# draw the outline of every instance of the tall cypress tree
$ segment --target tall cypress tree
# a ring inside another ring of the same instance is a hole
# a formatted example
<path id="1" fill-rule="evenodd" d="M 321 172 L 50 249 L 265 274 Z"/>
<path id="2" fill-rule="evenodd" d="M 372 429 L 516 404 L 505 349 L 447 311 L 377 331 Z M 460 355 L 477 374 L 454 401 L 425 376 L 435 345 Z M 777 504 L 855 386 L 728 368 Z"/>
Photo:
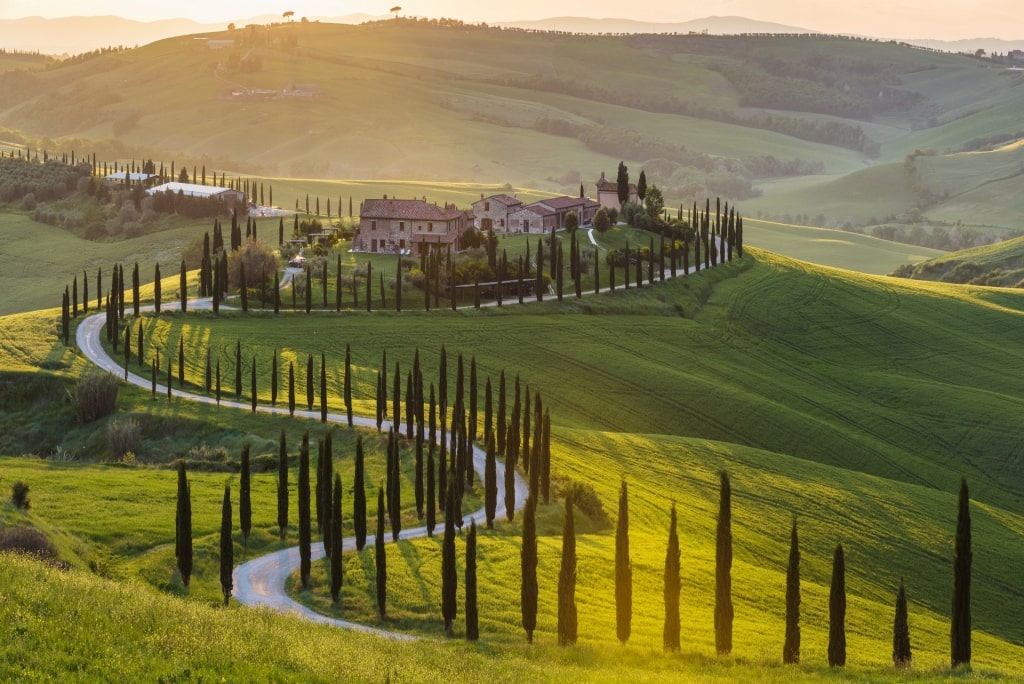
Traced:
<path id="1" fill-rule="evenodd" d="M 833 565 L 829 602 L 829 622 L 828 663 L 830 667 L 844 667 L 846 662 L 846 646 L 845 623 L 846 604 L 844 551 L 841 543 L 834 548 Z"/>
<path id="2" fill-rule="evenodd" d="M 497 505 L 496 460 L 496 448 L 494 435 L 492 433 L 487 436 L 486 443 L 486 455 L 484 475 L 484 490 L 486 525 L 488 529 L 492 529 Z"/>
<path id="3" fill-rule="evenodd" d="M 298 496 L 300 567 L 300 577 L 302 586 L 305 590 L 309 588 L 311 565 L 311 521 L 309 467 L 309 436 L 307 432 L 303 434 L 300 455 L 298 477 Z"/>
<path id="4" fill-rule="evenodd" d="M 559 576 L 558 595 L 558 643 L 562 646 L 570 646 L 576 644 L 578 631 L 578 618 L 575 597 L 577 560 L 576 555 L 576 543 L 574 523 L 574 510 L 572 493 L 568 492 L 565 499 L 565 515 L 563 525 L 562 552 Z"/>
<path id="5" fill-rule="evenodd" d="M 616 535 L 615 568 L 615 586 L 617 638 L 623 646 L 629 639 L 631 632 L 632 594 L 632 571 L 630 555 L 628 505 L 628 491 L 626 482 L 623 478 L 620 491 L 618 517 Z"/>
<path id="6" fill-rule="evenodd" d="M 910 666 L 912 658 L 909 630 L 907 603 L 904 580 L 901 576 L 900 585 L 897 596 L 895 611 L 893 633 L 893 663 L 896 668 L 906 668 Z"/>
<path id="7" fill-rule="evenodd" d="M 515 465 L 511 454 L 505 455 L 504 472 L 504 501 L 507 521 L 513 521 L 515 512 Z"/>
<path id="8" fill-rule="evenodd" d="M 357 550 L 361 551 L 365 545 L 367 533 L 367 510 L 364 477 L 364 455 L 362 435 L 357 436 L 354 480 L 353 489 L 353 528 L 355 536 Z"/>
<path id="9" fill-rule="evenodd" d="M 176 537 L 175 552 L 177 564 L 183 585 L 188 588 L 193 567 L 192 521 L 190 487 L 187 480 L 185 460 L 178 460 L 178 483 L 176 521 Z"/>
<path id="10" fill-rule="evenodd" d="M 388 499 L 389 503 L 389 516 L 391 524 L 393 541 L 397 541 L 401 530 L 401 489 L 400 484 L 401 480 L 399 447 L 397 431 L 393 425 L 389 433 L 389 451 L 391 455 L 389 463 L 390 470 L 389 475 L 389 482 L 390 490 Z"/>
<path id="11" fill-rule="evenodd" d="M 477 599 L 477 578 L 476 559 L 477 531 L 474 519 L 471 524 L 466 543 L 465 584 L 466 637 L 467 641 L 475 641 L 479 639 L 479 615 Z"/>
<path id="12" fill-rule="evenodd" d="M 733 608 L 731 594 L 732 537 L 731 530 L 731 488 L 728 474 L 724 471 L 720 471 L 720 506 L 718 516 L 716 542 L 716 573 L 714 621 L 717 653 L 721 655 L 728 655 L 732 649 Z"/>
<path id="13" fill-rule="evenodd" d="M 386 553 L 384 539 L 385 517 L 384 492 L 382 488 L 378 488 L 378 511 L 375 541 L 375 560 L 376 600 L 379 617 L 383 620 L 386 614 L 386 595 L 387 591 L 386 582 L 387 578 L 386 563 Z"/>
<path id="14" fill-rule="evenodd" d="M 796 664 L 800 662 L 801 633 L 799 624 L 801 596 L 800 589 L 800 554 L 796 519 L 795 515 L 792 523 L 789 558 L 787 570 L 786 587 L 785 638 L 783 652 L 783 664 Z"/>
<path id="15" fill-rule="evenodd" d="M 220 580 L 225 607 L 228 605 L 233 587 L 233 551 L 234 553 L 232 534 L 232 511 L 230 495 L 230 485 L 225 483 L 222 511 L 222 517 L 220 535 Z"/>
<path id="16" fill-rule="evenodd" d="M 288 480 L 289 469 L 285 430 L 282 428 L 280 434 L 277 493 L 277 517 L 280 539 L 284 540 L 287 536 L 289 503 Z"/>
<path id="17" fill-rule="evenodd" d="M 537 561 L 537 540 L 535 522 L 536 499 L 530 495 L 527 500 L 523 514 L 522 542 L 521 553 L 521 607 L 522 625 L 526 634 L 528 643 L 533 643 L 533 633 L 536 627 L 538 602 Z"/>
<path id="18" fill-rule="evenodd" d="M 680 612 L 679 608 L 680 590 L 680 551 L 677 530 L 677 519 L 675 503 L 673 502 L 670 513 L 670 524 L 664 574 L 664 592 L 665 618 L 663 630 L 663 649 L 668 652 L 678 652 L 680 648 Z"/>
<path id="19" fill-rule="evenodd" d="M 154 310 L 158 315 L 161 311 L 161 277 L 159 264 L 155 264 L 155 268 L 153 288 L 154 294 Z M 97 285 L 99 291 L 100 278 L 99 271 L 97 277 Z"/>
<path id="20" fill-rule="evenodd" d="M 448 488 L 445 497 L 445 510 L 444 533 L 442 548 L 442 613 L 446 635 L 452 636 L 453 624 L 457 610 L 456 594 L 457 588 L 457 575 L 455 557 L 455 517 L 454 510 L 456 497 L 453 489 L 457 481 L 455 477 L 447 478 Z"/>
<path id="21" fill-rule="evenodd" d="M 240 470 L 239 493 L 240 509 L 239 516 L 244 548 L 247 547 L 247 541 L 251 531 L 252 521 L 251 480 L 250 446 L 247 442 L 243 446 L 240 461 Z"/>
<path id="22" fill-rule="evenodd" d="M 342 488 L 340 474 L 335 474 L 330 521 L 329 525 L 331 532 L 330 536 L 331 542 L 330 564 L 331 586 L 332 601 L 337 605 L 340 600 L 340 592 L 342 585 Z"/>
<path id="23" fill-rule="evenodd" d="M 429 442 L 426 469 L 426 501 L 425 505 L 426 513 L 426 528 L 428 537 L 432 537 L 436 521 L 436 498 L 435 465 L 434 458 L 435 442 Z"/>
<path id="24" fill-rule="evenodd" d="M 187 311 L 188 291 L 187 284 L 187 276 L 186 265 L 183 259 L 180 267 L 179 286 L 181 305 L 181 310 L 183 313 Z"/>
<path id="25" fill-rule="evenodd" d="M 951 631 L 951 664 L 954 668 L 960 665 L 969 665 L 971 660 L 971 570 L 972 558 L 971 539 L 970 502 L 966 478 L 962 478 L 960 485 L 953 560 L 953 589 Z"/>

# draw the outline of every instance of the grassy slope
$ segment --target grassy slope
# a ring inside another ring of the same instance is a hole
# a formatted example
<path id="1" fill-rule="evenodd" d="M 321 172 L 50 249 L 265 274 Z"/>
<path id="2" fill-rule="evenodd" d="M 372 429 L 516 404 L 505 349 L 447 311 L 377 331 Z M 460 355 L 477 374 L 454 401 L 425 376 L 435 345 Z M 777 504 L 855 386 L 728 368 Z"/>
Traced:
<path id="1" fill-rule="evenodd" d="M 288 355 L 325 350 L 336 369 L 345 341 L 353 345 L 360 397 L 367 400 L 384 339 L 391 359 L 408 369 L 414 346 L 422 348 L 426 377 L 436 374 L 436 349 L 447 340 L 450 353 L 474 351 L 483 376 L 518 370 L 552 408 L 556 473 L 592 482 L 608 511 L 613 511 L 619 475 L 631 482 L 637 600 L 633 649 L 648 654 L 659 646 L 659 572 L 667 503 L 681 503 L 688 659 L 710 656 L 710 595 L 716 471 L 723 466 L 734 475 L 736 536 L 737 657 L 748 664 L 776 661 L 788 516 L 797 511 L 803 532 L 805 661 L 823 660 L 829 549 L 840 538 L 849 555 L 851 661 L 876 667 L 888 660 L 887 628 L 895 576 L 905 573 L 911 586 L 912 624 L 919 667 L 938 667 L 945 661 L 948 564 L 956 479 L 965 471 L 975 497 L 975 664 L 983 670 L 1016 671 L 1024 636 L 1000 608 L 1012 594 L 1022 521 L 1013 416 L 1019 413 L 1019 380 L 1000 369 L 1017 364 L 1011 333 L 1024 305 L 1016 293 L 899 282 L 819 268 L 758 252 L 749 269 L 733 267 L 678 283 L 560 305 L 554 303 L 501 311 L 395 315 L 307 317 L 167 316 L 147 323 L 153 343 L 174 346 L 183 324 L 190 348 L 248 340 L 243 353 L 266 357 L 274 346 Z M 52 487 L 77 471 L 90 474 L 83 482 L 137 492 L 147 479 L 159 478 L 162 494 L 146 518 L 169 540 L 172 501 L 168 473 L 70 466 L 24 465 L 14 460 L 2 467 L 31 480 L 38 497 L 34 514 L 55 528 L 103 541 L 103 526 L 54 512 Z M 641 673 L 616 670 L 610 654 L 611 612 L 607 597 L 612 539 L 606 532 L 581 536 L 580 606 L 584 647 L 576 666 L 624 676 L 656 676 L 667 661 L 657 658 Z M 500 534 L 482 540 L 482 582 L 496 593 L 484 601 L 485 629 L 502 662 L 519 669 L 515 583 L 497 579 L 515 575 L 518 549 L 515 538 Z M 404 621 L 432 621 L 437 591 L 437 542 L 420 541 L 389 549 L 393 600 Z M 57 351 L 19 351 L 17 342 L 34 329 L 25 321 L 3 344 L 5 366 L 34 367 Z M 370 551 L 349 560 L 348 605 L 365 610 Z M 545 510 L 541 568 L 550 577 L 558 563 L 557 512 Z M 272 476 L 257 476 L 257 528 L 272 528 Z M 129 563 L 150 580 L 169 573 L 167 548 L 152 569 L 143 556 Z M 713 279 L 715 292 L 694 321 L 675 316 L 674 301 L 690 311 Z M 208 536 L 216 521 L 215 502 L 197 503 L 198 531 Z M 224 475 L 196 476 L 198 492 L 215 492 Z M 542 608 L 541 641 L 550 644 L 553 626 L 550 608 Z M 130 406 L 152 406 L 143 391 L 125 396 Z M 189 377 L 199 378 L 198 354 L 190 354 Z M 551 586 L 543 582 L 542 606 L 553 606 Z M 348 473 L 347 454 L 339 447 L 339 470 Z M 772 668 L 753 677 L 792 676 Z M 698 664 L 694 674 L 717 677 Z"/>

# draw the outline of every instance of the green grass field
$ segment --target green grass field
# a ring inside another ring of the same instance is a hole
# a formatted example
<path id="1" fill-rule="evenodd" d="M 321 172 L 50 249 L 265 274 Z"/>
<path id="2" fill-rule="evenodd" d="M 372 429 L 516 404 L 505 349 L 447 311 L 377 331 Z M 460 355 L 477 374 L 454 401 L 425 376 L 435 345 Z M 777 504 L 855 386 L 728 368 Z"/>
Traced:
<path id="1" fill-rule="evenodd" d="M 614 640 L 614 612 L 610 594 L 612 531 L 584 528 L 579 537 L 581 646 L 570 653 L 554 650 L 554 577 L 558 563 L 560 503 L 541 508 L 541 614 L 538 637 L 543 660 L 531 661 L 518 625 L 518 527 L 503 523 L 480 539 L 483 646 L 457 672 L 489 666 L 511 679 L 530 676 L 539 661 L 547 664 L 543 678 L 663 679 L 667 667 L 684 680 L 797 680 L 823 677 L 830 548 L 839 540 L 847 550 L 851 679 L 889 679 L 891 604 L 900 575 L 908 580 L 916 678 L 946 677 L 951 544 L 957 480 L 966 474 L 974 499 L 974 673 L 1019 676 L 1024 634 L 1004 605 L 1018 601 L 1019 536 L 1024 529 L 1014 417 L 1021 410 L 1019 379 L 1003 370 L 1021 363 L 1013 336 L 1024 298 L 1010 291 L 900 281 L 819 267 L 752 249 L 750 258 L 698 276 L 581 300 L 452 313 L 192 314 L 142 317 L 152 344 L 174 349 L 181 334 L 186 341 L 188 381 L 201 384 L 205 346 L 218 350 L 230 388 L 235 340 L 265 368 L 275 348 L 284 360 L 324 352 L 330 365 L 331 407 L 339 408 L 340 363 L 346 342 L 352 346 L 358 408 L 368 414 L 382 347 L 407 370 L 418 347 L 427 379 L 436 377 L 439 345 L 447 344 L 450 371 L 456 353 L 475 354 L 482 380 L 504 369 L 539 391 L 552 411 L 554 476 L 588 482 L 613 518 L 620 477 L 630 482 L 635 596 L 633 637 L 623 659 Z M 29 517 L 85 565 L 97 558 L 116 577 L 136 577 L 177 594 L 172 563 L 173 473 L 168 470 L 3 459 L 0 477 L 31 482 L 34 504 Z M 233 458 L 241 438 L 256 443 L 258 453 L 273 452 L 280 420 L 170 402 L 134 388 L 123 393 L 120 414 L 134 414 L 148 433 L 142 463 L 164 463 L 221 432 Z M 395 609 L 389 625 L 437 635 L 439 576 L 438 540 L 418 540 L 389 547 L 390 603 Z M 734 498 L 736 645 L 732 665 L 714 664 L 711 618 L 717 471 L 724 468 L 732 475 Z M 49 324 L 37 314 L 3 319 L 12 333 L 0 340 L 4 368 L 21 368 L 17 378 L 80 373 L 84 364 L 45 337 Z M 685 637 L 682 659 L 659 656 L 661 579 L 668 505 L 674 500 L 680 509 Z M 804 664 L 800 669 L 778 668 L 789 520 L 798 515 L 803 553 Z M 236 474 L 194 473 L 199 578 L 194 594 L 200 604 L 216 602 L 215 535 L 220 486 Z M 44 576 L 47 582 L 80 582 L 85 596 L 132 590 L 144 606 L 167 601 L 201 620 L 257 620 L 272 634 L 295 623 L 246 611 L 220 611 L 94 580 Z M 373 623 L 372 548 L 347 558 L 343 615 Z M 275 548 L 272 474 L 255 476 L 255 552 Z M 197 667 L 279 667 L 277 657 L 208 654 Z M 415 662 L 435 662 L 456 647 L 430 638 Z M 351 436 L 335 442 L 336 469 L 351 473 Z M 169 667 L 193 664 L 176 637 L 169 642 Z M 80 516 L 97 489 L 106 492 L 104 516 Z M 116 640 L 141 629 L 99 622 Z M 40 399 L 10 400 L 14 417 Z M 134 512 L 129 533 L 118 532 L 117 516 Z M 294 453 L 300 423 L 288 423 L 289 443 Z M 313 641 L 333 632 L 303 626 Z M 5 506 L 5 525 L 25 519 Z M 269 380 L 263 375 L 258 392 L 268 401 Z M 323 588 L 305 599 L 323 605 Z M 363 638 L 345 636 L 343 650 Z M 45 641 L 34 625 L 25 633 Z"/>

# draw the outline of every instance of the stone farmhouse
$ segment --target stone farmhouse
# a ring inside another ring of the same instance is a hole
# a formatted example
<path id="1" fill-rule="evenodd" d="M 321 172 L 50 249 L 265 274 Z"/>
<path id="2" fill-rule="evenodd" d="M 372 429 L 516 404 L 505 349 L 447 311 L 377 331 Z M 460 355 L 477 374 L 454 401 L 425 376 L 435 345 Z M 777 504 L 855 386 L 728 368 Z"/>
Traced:
<path id="1" fill-rule="evenodd" d="M 365 199 L 360 206 L 360 222 L 353 239 L 353 251 L 384 253 L 423 254 L 432 244 L 444 247 L 450 246 L 454 251 L 460 251 L 462 236 L 470 224 L 467 212 L 457 209 L 452 205 L 440 206 L 417 199 L 408 200 L 390 199 L 386 196 L 382 199 Z"/>
<path id="2" fill-rule="evenodd" d="M 618 195 L 618 185 L 617 180 L 607 180 L 603 171 L 600 178 L 596 183 L 598 196 L 597 199 L 601 207 L 608 209 L 613 208 L 618 211 L 621 210 L 621 205 Z M 630 182 L 629 187 L 629 196 L 628 201 L 633 202 L 639 201 L 636 184 Z"/>
<path id="3" fill-rule="evenodd" d="M 565 217 L 570 211 L 575 212 L 581 225 L 590 224 L 600 204 L 592 199 L 565 196 L 542 200 L 526 205 L 516 198 L 501 194 L 481 199 L 473 204 L 474 223 L 478 230 L 492 230 L 497 234 L 548 233 L 553 229 L 557 230 L 563 227 Z"/>

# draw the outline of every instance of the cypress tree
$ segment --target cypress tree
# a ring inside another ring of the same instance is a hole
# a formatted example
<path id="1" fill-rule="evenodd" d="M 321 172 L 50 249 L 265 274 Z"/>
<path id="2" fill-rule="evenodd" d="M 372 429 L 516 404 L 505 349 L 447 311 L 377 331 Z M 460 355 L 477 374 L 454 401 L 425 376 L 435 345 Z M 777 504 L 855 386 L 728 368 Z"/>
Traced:
<path id="1" fill-rule="evenodd" d="M 381 620 L 385 619 L 386 611 L 386 595 L 387 591 L 386 582 L 387 577 L 386 564 L 386 554 L 384 542 L 384 520 L 385 514 L 383 489 L 378 488 L 378 511 L 375 541 L 376 598 L 378 613 Z"/>
<path id="2" fill-rule="evenodd" d="M 179 388 L 184 388 L 185 382 L 185 358 L 183 344 L 183 336 L 179 336 L 178 363 L 178 374 Z"/>
<path id="3" fill-rule="evenodd" d="M 477 600 L 477 580 L 476 559 L 477 531 L 474 519 L 471 524 L 466 543 L 465 583 L 466 599 L 466 641 L 477 641 L 479 637 L 479 616 Z"/>
<path id="4" fill-rule="evenodd" d="M 181 310 L 184 314 L 187 310 L 188 291 L 187 284 L 187 274 L 185 262 L 182 259 L 180 269 L 179 284 L 181 304 Z"/>
<path id="5" fill-rule="evenodd" d="M 125 327 L 124 334 L 124 354 L 125 358 L 124 361 L 125 381 L 127 381 L 128 369 L 131 358 L 131 329 L 130 323 Z"/>
<path id="6" fill-rule="evenodd" d="M 536 627 L 538 600 L 537 565 L 537 542 L 535 522 L 536 499 L 530 495 L 526 502 L 523 515 L 521 558 L 521 607 L 522 625 L 526 633 L 528 643 L 533 643 L 533 633 Z"/>
<path id="7" fill-rule="evenodd" d="M 384 379 L 382 373 L 377 373 L 376 400 L 376 425 L 378 432 L 381 430 L 384 417 L 384 406 L 383 385 Z"/>
<path id="8" fill-rule="evenodd" d="M 288 402 L 289 415 L 293 417 L 294 415 L 296 402 L 295 383 L 294 362 L 290 361 L 289 366 Z"/>
<path id="9" fill-rule="evenodd" d="M 396 434 L 400 431 L 401 425 L 401 382 L 400 363 L 396 360 L 394 375 L 393 374 L 392 399 L 393 408 L 392 413 L 392 427 Z"/>
<path id="10" fill-rule="evenodd" d="M 282 427 L 280 434 L 278 468 L 277 499 L 277 520 L 279 528 L 279 534 L 282 541 L 287 537 L 289 501 L 288 482 L 289 467 L 285 431 Z"/>
<path id="11" fill-rule="evenodd" d="M 389 432 L 391 460 L 389 478 L 390 485 L 389 500 L 389 515 L 391 524 L 393 541 L 397 541 L 401 530 L 401 479 L 398 434 L 393 426 Z"/>
<path id="12" fill-rule="evenodd" d="M 670 524 L 664 574 L 664 590 L 665 618 L 663 630 L 663 649 L 668 652 L 678 652 L 680 648 L 680 552 L 677 531 L 677 519 L 675 503 L 673 502 L 670 513 Z"/>
<path id="13" fill-rule="evenodd" d="M 254 414 L 257 409 L 257 378 L 256 357 L 253 356 L 250 372 L 250 386 L 251 406 L 251 410 Z"/>
<path id="14" fill-rule="evenodd" d="M 243 446 L 240 462 L 240 470 L 239 493 L 240 509 L 239 516 L 244 548 L 247 547 L 247 541 L 251 531 L 252 521 L 251 480 L 250 445 L 246 442 Z"/>
<path id="15" fill-rule="evenodd" d="M 794 515 L 791 532 L 791 539 L 789 559 L 787 570 L 786 587 L 785 639 L 783 653 L 783 664 L 796 664 L 800 662 L 801 633 L 799 624 L 801 596 L 800 591 L 800 553 L 796 520 Z"/>
<path id="16" fill-rule="evenodd" d="M 230 496 L 230 485 L 225 483 L 222 511 L 222 517 L 220 535 L 220 580 L 225 607 L 229 602 L 233 587 L 233 551 L 234 553 L 232 534 L 232 512 Z"/>
<path id="17" fill-rule="evenodd" d="M 364 454 L 362 436 L 361 433 L 357 438 L 355 461 L 355 466 L 353 490 L 353 528 L 355 536 L 357 550 L 361 551 L 365 545 L 367 533 L 367 511 L 364 478 Z"/>
<path id="18" fill-rule="evenodd" d="M 330 521 L 328 526 L 331 531 L 330 537 L 331 541 L 330 566 L 332 602 L 339 604 L 342 584 L 342 489 L 340 474 L 335 474 Z"/>
<path id="19" fill-rule="evenodd" d="M 423 460 L 423 447 L 425 438 L 423 421 L 419 421 L 417 425 L 415 440 L 414 484 L 414 493 L 415 505 L 418 519 L 422 520 L 423 516 L 424 495 Z"/>
<path id="20" fill-rule="evenodd" d="M 485 383 L 485 393 L 484 416 L 483 436 L 485 441 L 489 438 L 495 439 L 493 432 L 494 428 L 493 413 L 493 391 L 491 383 L 490 376 L 487 376 Z"/>
<path id="21" fill-rule="evenodd" d="M 442 613 L 446 635 L 452 636 L 453 624 L 457 610 L 456 596 L 457 586 L 457 577 L 455 557 L 455 534 L 454 513 L 455 499 L 454 486 L 457 478 L 451 476 L 448 480 L 448 490 L 445 496 L 446 505 L 442 549 Z"/>
<path id="22" fill-rule="evenodd" d="M 322 351 L 321 356 L 320 379 L 320 414 L 322 423 L 327 423 L 327 375 L 326 368 L 325 355 Z"/>
<path id="23" fill-rule="evenodd" d="M 428 537 L 432 537 L 436 521 L 436 494 L 435 471 L 434 455 L 435 443 L 431 441 L 428 448 L 426 471 L 426 528 Z"/>
<path id="24" fill-rule="evenodd" d="M 966 478 L 962 478 L 960 485 L 953 560 L 953 590 L 951 632 L 951 666 L 969 665 L 971 660 L 971 610 L 970 606 L 972 553 L 971 544 L 970 502 Z"/>
<path id="25" fill-rule="evenodd" d="M 716 576 L 714 617 L 716 648 L 719 655 L 728 655 L 732 649 L 733 608 L 731 594 L 732 537 L 731 530 L 731 488 L 728 475 L 725 471 L 720 471 L 720 505 L 717 524 L 716 547 Z"/>
<path id="26" fill-rule="evenodd" d="M 486 524 L 488 529 L 492 529 L 494 518 L 496 513 L 497 497 L 496 466 L 495 439 L 493 433 L 487 435 L 486 444 L 486 456 L 484 476 L 484 484 Z"/>
<path id="27" fill-rule="evenodd" d="M 896 601 L 893 632 L 893 663 L 896 668 L 906 668 L 910 666 L 912 658 L 909 631 L 907 603 L 904 580 L 901 576 L 901 579 Z"/>
<path id="28" fill-rule="evenodd" d="M 87 274 L 83 269 L 83 292 L 82 299 L 83 313 L 87 313 L 89 309 L 88 282 L 88 278 Z"/>
<path id="29" fill-rule="evenodd" d="M 303 434 L 300 455 L 298 475 L 298 503 L 299 525 L 300 571 L 301 584 L 304 589 L 309 589 L 311 562 L 311 521 L 309 471 L 309 439 L 308 432 Z"/>
<path id="30" fill-rule="evenodd" d="M 272 358 L 271 387 L 271 404 L 276 407 L 277 396 L 278 392 L 278 354 L 275 347 Z"/>
<path id="31" fill-rule="evenodd" d="M 313 358 L 311 354 L 309 354 L 307 359 L 306 374 L 306 390 L 307 410 L 312 412 L 315 397 L 314 396 L 314 369 Z"/>
<path id="32" fill-rule="evenodd" d="M 350 345 L 346 344 L 344 378 L 344 401 L 346 409 L 347 419 L 349 427 L 353 426 L 352 382 L 351 357 Z"/>
<path id="33" fill-rule="evenodd" d="M 102 309 L 102 296 L 103 292 L 102 285 L 102 267 L 97 267 L 96 283 L 97 297 L 96 306 L 97 310 Z M 155 281 L 154 286 L 158 292 L 159 286 L 159 277 Z M 159 274 L 159 267 L 157 264 L 156 269 L 157 276 Z M 159 313 L 159 306 L 157 305 L 156 311 Z"/>
<path id="34" fill-rule="evenodd" d="M 829 622 L 828 663 L 830 667 L 845 667 L 846 656 L 845 616 L 846 610 L 845 571 L 844 552 L 841 543 L 834 548 L 833 565 L 829 602 Z"/>
<path id="35" fill-rule="evenodd" d="M 631 633 L 632 595 L 632 572 L 629 543 L 628 495 L 626 480 L 622 480 L 620 492 L 618 517 L 616 535 L 615 570 L 615 585 L 617 637 L 620 643 L 625 645 Z"/>
<path id="36" fill-rule="evenodd" d="M 571 491 L 565 497 L 565 516 L 563 526 L 562 551 L 558 590 L 558 642 L 560 646 L 570 646 L 576 644 L 578 631 L 578 618 L 575 598 L 576 578 L 576 564 L 577 566 L 573 497 Z"/>
<path id="37" fill-rule="evenodd" d="M 154 290 L 154 310 L 158 315 L 161 311 L 161 277 L 159 264 L 155 264 L 154 282 L 153 286 Z M 98 271 L 97 282 L 99 288 L 100 277 Z"/>
<path id="38" fill-rule="evenodd" d="M 193 567 L 193 553 L 190 487 L 187 480 L 185 463 L 184 459 L 178 461 L 178 477 L 175 554 L 183 585 L 188 588 Z"/>

